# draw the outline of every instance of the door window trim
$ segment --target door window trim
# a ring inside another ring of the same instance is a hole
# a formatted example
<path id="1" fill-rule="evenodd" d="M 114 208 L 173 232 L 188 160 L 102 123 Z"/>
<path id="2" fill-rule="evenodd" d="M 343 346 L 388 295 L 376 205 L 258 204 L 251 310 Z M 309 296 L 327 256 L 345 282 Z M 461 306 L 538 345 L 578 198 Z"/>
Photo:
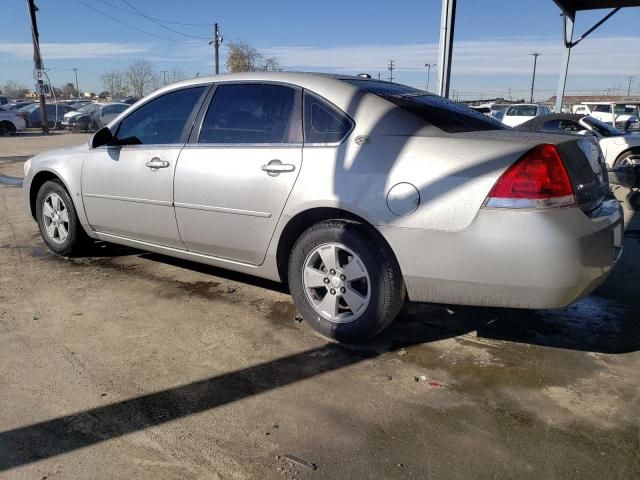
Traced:
<path id="1" fill-rule="evenodd" d="M 301 148 L 304 144 L 300 142 L 266 143 L 197 143 L 202 129 L 206 115 L 210 107 L 218 87 L 226 85 L 272 85 L 288 87 L 295 91 L 295 95 L 299 97 L 300 119 L 301 132 L 304 139 L 304 108 L 302 95 L 304 90 L 299 86 L 285 82 L 277 81 L 272 81 L 250 80 L 244 81 L 236 80 L 230 81 L 220 81 L 213 84 L 209 93 L 203 103 L 185 147 L 210 148 L 255 148 L 259 147 L 272 148 Z"/>
<path id="2" fill-rule="evenodd" d="M 204 87 L 204 90 L 196 102 L 186 121 L 182 131 L 180 135 L 178 143 L 164 144 L 119 145 L 103 146 L 98 148 L 123 148 L 127 149 L 134 148 L 151 148 L 184 147 L 194 126 L 195 120 L 201 109 L 204 101 L 208 95 L 212 88 L 213 84 L 209 82 L 185 86 L 166 91 L 151 98 L 133 109 L 115 125 L 112 128 L 114 138 L 117 137 L 121 124 L 125 120 L 131 115 L 141 108 L 155 100 L 165 95 L 188 89 Z"/>

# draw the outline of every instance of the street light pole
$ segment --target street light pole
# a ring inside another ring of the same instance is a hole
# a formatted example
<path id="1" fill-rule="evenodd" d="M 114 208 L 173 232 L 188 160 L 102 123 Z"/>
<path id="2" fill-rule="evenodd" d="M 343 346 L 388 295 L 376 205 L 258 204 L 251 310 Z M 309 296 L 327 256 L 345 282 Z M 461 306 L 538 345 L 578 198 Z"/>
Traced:
<path id="1" fill-rule="evenodd" d="M 530 103 L 533 103 L 534 93 L 535 78 L 536 74 L 537 58 L 542 54 L 538 53 L 533 53 L 531 54 L 534 58 L 533 71 L 531 89 L 530 99 Z"/>
<path id="2" fill-rule="evenodd" d="M 424 65 L 427 69 L 427 76 L 426 91 L 429 92 L 430 74 L 430 70 L 431 68 L 436 66 L 436 64 L 434 63 L 432 64 L 428 63 Z"/>
<path id="3" fill-rule="evenodd" d="M 78 78 L 77 74 L 78 68 L 73 68 L 73 70 L 75 74 L 76 92 L 77 93 L 76 97 L 79 99 L 80 92 L 79 91 L 78 82 Z"/>

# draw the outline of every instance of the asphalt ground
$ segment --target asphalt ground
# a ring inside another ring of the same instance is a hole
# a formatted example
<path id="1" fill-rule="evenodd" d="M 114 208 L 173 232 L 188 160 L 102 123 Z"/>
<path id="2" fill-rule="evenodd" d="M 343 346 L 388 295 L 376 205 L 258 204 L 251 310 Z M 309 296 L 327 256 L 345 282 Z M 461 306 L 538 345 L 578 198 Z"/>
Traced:
<path id="1" fill-rule="evenodd" d="M 20 185 L 0 184 L 0 478 L 51 479 L 245 479 L 432 478 L 631 479 L 640 478 L 640 284 L 638 276 L 640 227 L 636 218 L 627 228 L 623 256 L 608 280 L 595 293 L 564 310 L 532 311 L 413 304 L 385 333 L 365 345 L 345 346 L 327 342 L 297 318 L 289 295 L 277 284 L 163 256 L 97 243 L 89 257 L 71 259 L 56 257 L 46 249 L 34 221 L 25 213 Z M 0 138 L 0 176 L 20 179 L 24 158 L 52 145 L 44 137 L 25 147 L 16 136 Z M 59 135 L 56 144 L 84 140 L 80 135 Z"/>

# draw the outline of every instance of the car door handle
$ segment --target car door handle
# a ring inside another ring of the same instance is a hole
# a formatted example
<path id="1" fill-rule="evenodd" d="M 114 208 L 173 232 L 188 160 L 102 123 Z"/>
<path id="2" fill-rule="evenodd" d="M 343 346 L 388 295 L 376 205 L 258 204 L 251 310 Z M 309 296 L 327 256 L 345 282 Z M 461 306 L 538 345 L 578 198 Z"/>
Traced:
<path id="1" fill-rule="evenodd" d="M 284 164 L 279 160 L 271 160 L 267 165 L 262 165 L 261 169 L 266 172 L 271 176 L 276 176 L 282 173 L 287 172 L 291 172 L 295 170 L 295 165 L 289 164 Z"/>
<path id="2" fill-rule="evenodd" d="M 160 168 L 165 168 L 169 167 L 170 163 L 170 162 L 162 160 L 158 159 L 160 158 L 154 157 L 156 158 L 153 158 L 149 161 L 144 164 L 149 168 L 153 170 L 156 170 Z"/>

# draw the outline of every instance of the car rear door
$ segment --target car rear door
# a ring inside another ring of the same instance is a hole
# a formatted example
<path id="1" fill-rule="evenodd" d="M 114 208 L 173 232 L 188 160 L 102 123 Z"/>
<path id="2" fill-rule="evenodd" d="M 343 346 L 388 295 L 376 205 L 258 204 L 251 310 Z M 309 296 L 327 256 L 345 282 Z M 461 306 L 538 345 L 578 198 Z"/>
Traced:
<path id="1" fill-rule="evenodd" d="M 82 193 L 85 210 L 90 224 L 97 232 L 176 248 L 185 249 L 178 233 L 173 206 L 173 180 L 178 156 L 185 142 L 200 104 L 209 86 L 197 86 L 172 91 L 159 96 L 135 109 L 115 126 L 116 145 L 99 147 L 90 151 L 85 160 L 82 172 Z"/>
<path id="2" fill-rule="evenodd" d="M 268 246 L 289 194 L 297 178 L 302 162 L 302 150 L 301 91 L 293 86 L 265 83 L 222 83 L 217 86 L 208 107 L 202 111 L 199 130 L 181 152 L 176 171 L 174 195 L 176 218 L 181 237 L 189 251 L 255 265 L 263 263 Z"/>

